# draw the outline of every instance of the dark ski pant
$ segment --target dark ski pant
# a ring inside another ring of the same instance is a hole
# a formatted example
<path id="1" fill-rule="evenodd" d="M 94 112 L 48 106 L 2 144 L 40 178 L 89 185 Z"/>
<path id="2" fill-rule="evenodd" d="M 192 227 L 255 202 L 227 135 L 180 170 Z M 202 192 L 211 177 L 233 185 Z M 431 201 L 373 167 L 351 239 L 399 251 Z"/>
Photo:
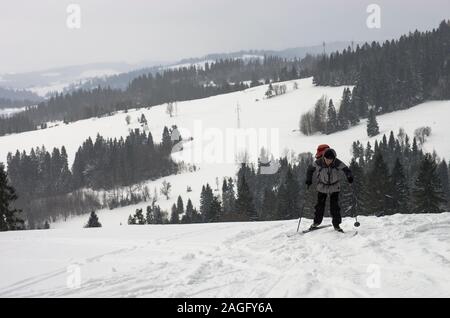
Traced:
<path id="1" fill-rule="evenodd" d="M 333 226 L 337 226 L 341 224 L 342 220 L 340 212 L 339 201 L 339 192 L 335 192 L 330 194 L 330 213 L 332 218 L 332 222 Z M 327 194 L 325 193 L 318 192 L 318 198 L 317 203 L 315 207 L 315 213 L 314 224 L 321 224 L 323 220 L 326 202 Z"/>

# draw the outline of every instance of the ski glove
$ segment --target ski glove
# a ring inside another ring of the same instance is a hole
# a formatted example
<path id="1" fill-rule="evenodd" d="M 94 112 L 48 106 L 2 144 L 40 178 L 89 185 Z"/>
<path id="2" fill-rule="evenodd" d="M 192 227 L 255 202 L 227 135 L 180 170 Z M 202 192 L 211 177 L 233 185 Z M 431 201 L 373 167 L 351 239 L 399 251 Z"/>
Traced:
<path id="1" fill-rule="evenodd" d="M 312 185 L 312 181 L 310 180 L 306 180 L 305 184 L 309 187 L 308 188 Z"/>
<path id="2" fill-rule="evenodd" d="M 353 176 L 350 176 L 347 178 L 349 183 L 352 184 L 354 180 Z"/>

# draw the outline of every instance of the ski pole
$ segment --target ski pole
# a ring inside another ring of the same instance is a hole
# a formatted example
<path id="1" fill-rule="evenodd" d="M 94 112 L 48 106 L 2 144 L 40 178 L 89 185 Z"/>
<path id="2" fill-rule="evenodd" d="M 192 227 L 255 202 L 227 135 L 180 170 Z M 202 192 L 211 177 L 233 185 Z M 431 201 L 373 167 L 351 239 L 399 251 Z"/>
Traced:
<path id="1" fill-rule="evenodd" d="M 303 202 L 302 207 L 300 211 L 299 220 L 298 222 L 297 233 L 299 232 L 300 225 L 302 217 L 306 203 L 306 190 L 305 193 Z M 309 188 L 310 187 L 307 187 L 307 191 Z"/>
<path id="2" fill-rule="evenodd" d="M 351 216 L 355 218 L 355 221 L 354 226 L 356 227 L 360 227 L 360 221 L 359 223 L 357 218 L 358 214 L 357 212 L 358 206 L 358 201 L 356 197 L 355 191 L 353 185 L 354 184 L 351 184 L 352 194 L 354 203 L 353 204 L 355 211 L 356 211 L 354 217 L 353 215 Z M 352 214 L 354 214 L 353 211 Z"/>

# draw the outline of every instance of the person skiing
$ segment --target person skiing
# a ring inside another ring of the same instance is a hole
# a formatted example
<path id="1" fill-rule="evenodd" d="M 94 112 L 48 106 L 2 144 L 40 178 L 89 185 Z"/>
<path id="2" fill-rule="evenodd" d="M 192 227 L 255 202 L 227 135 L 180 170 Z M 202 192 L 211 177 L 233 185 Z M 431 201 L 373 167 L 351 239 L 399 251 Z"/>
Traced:
<path id="1" fill-rule="evenodd" d="M 308 188 L 312 185 L 313 175 L 317 170 L 317 188 L 318 194 L 317 203 L 315 207 L 315 216 L 313 224 L 311 225 L 310 230 L 314 230 L 322 223 L 325 209 L 326 200 L 328 195 L 330 196 L 330 212 L 332 219 L 332 223 L 336 231 L 343 232 L 343 231 L 340 227 L 342 220 L 340 212 L 339 199 L 340 190 L 339 172 L 342 171 L 345 175 L 349 183 L 353 183 L 353 176 L 351 170 L 341 161 L 337 157 L 336 151 L 328 147 L 319 158 L 316 154 L 317 161 L 316 159 L 313 164 L 308 167 L 307 171 L 306 184 Z"/>

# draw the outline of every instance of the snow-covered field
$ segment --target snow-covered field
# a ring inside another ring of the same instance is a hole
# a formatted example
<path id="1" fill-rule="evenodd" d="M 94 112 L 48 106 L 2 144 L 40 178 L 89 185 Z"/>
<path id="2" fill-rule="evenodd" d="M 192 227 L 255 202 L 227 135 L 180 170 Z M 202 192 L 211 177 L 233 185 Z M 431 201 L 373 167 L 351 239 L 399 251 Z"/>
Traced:
<path id="1" fill-rule="evenodd" d="M 53 93 L 59 93 L 63 92 L 67 88 L 69 88 L 72 84 L 77 83 L 84 83 L 90 80 L 98 78 L 103 78 L 114 75 L 121 74 L 117 70 L 105 68 L 107 69 L 93 69 L 82 71 L 78 76 L 72 77 L 68 79 L 55 81 L 48 84 L 44 86 L 36 86 L 28 87 L 27 89 L 32 92 L 42 97 L 47 97 L 48 94 Z M 58 78 L 62 74 L 56 73 L 48 73 L 43 75 L 45 76 Z"/>
<path id="2" fill-rule="evenodd" d="M 78 148 L 87 137 L 95 138 L 98 132 L 105 137 L 118 137 L 128 135 L 129 129 L 140 128 L 137 118 L 145 114 L 155 141 L 160 142 L 164 125 L 170 127 L 175 124 L 179 127 L 184 138 L 194 136 L 194 141 L 184 145 L 184 151 L 173 155 L 174 159 L 196 164 L 201 169 L 193 173 L 184 173 L 146 183 L 152 192 L 154 188 L 159 189 L 165 179 L 172 184 L 171 198 L 167 201 L 160 196 L 159 206 L 168 211 L 180 194 L 186 202 L 189 197 L 198 208 L 201 187 L 208 182 L 215 188 L 217 176 L 221 187 L 222 177 L 234 177 L 237 170 L 234 157 L 239 151 L 238 146 L 230 151 L 226 145 L 230 138 L 229 129 L 237 128 L 237 105 L 239 104 L 240 125 L 243 130 L 253 132 L 260 136 L 268 135 L 262 141 L 274 146 L 282 156 L 288 149 L 298 153 L 314 151 L 318 144 L 327 143 L 336 149 L 340 158 L 348 162 L 351 157 L 350 151 L 352 142 L 358 139 L 364 144 L 375 139 L 367 137 L 365 120 L 349 130 L 330 135 L 305 136 L 297 131 L 300 116 L 311 109 L 319 98 L 324 94 L 339 104 L 344 87 L 315 87 L 311 78 L 296 81 L 299 85 L 299 90 L 293 90 L 293 81 L 286 82 L 288 93 L 268 100 L 263 98 L 268 86 L 261 86 L 243 91 L 196 100 L 177 103 L 175 116 L 171 118 L 166 112 L 166 105 L 144 109 L 134 110 L 109 117 L 88 119 L 65 125 L 61 123 L 57 126 L 48 129 L 0 137 L 0 161 L 5 161 L 8 152 L 13 152 L 17 149 L 29 151 L 33 147 L 44 145 L 48 150 L 65 145 L 71 163 Z M 411 137 L 417 127 L 428 126 L 432 127 L 432 134 L 423 148 L 428 151 L 436 150 L 441 157 L 450 158 L 450 147 L 447 121 L 450 115 L 450 101 L 428 102 L 406 110 L 378 116 L 381 134 L 375 138 L 380 139 L 383 133 L 389 134 L 392 129 L 396 134 L 401 126 Z M 112 210 L 98 211 L 100 220 L 106 226 L 125 224 L 129 215 L 137 208 L 145 208 L 146 202 L 138 205 Z M 86 222 L 87 216 L 71 218 L 66 222 L 53 223 L 52 228 L 79 228 Z M 125 117 L 131 115 L 131 124 L 127 126 Z M 186 193 L 187 186 L 192 187 L 192 192 Z M 273 133 L 273 127 L 278 133 Z M 276 140 L 272 143 L 273 135 Z"/>
<path id="3" fill-rule="evenodd" d="M 345 219 L 343 224 L 346 234 L 337 233 L 329 228 L 303 235 L 293 235 L 297 226 L 297 220 L 276 222 L 149 226 L 118 226 L 109 228 L 10 232 L 0 233 L 0 297 L 450 297 L 450 213 L 436 215 L 397 215 L 383 218 L 361 217 L 361 226 L 354 237 L 353 219 Z M 301 228 L 306 228 L 311 222 L 305 219 Z"/>
<path id="4" fill-rule="evenodd" d="M 7 117 L 12 115 L 26 110 L 26 107 L 20 107 L 18 108 L 0 108 L 0 117 Z"/>
<path id="5" fill-rule="evenodd" d="M 0 297 L 83 297 L 262 297 L 450 297 L 450 213 L 438 215 L 398 215 L 384 218 L 362 217 L 359 233 L 354 236 L 353 219 L 345 219 L 342 227 L 349 231 L 343 235 L 328 228 L 305 235 L 292 235 L 298 221 L 149 226 L 127 226 L 127 218 L 138 208 L 145 208 L 148 203 L 111 210 L 96 211 L 103 226 L 99 229 L 84 229 L 88 214 L 51 224 L 51 231 L 0 232 Z M 7 153 L 43 145 L 47 148 L 66 146 L 71 165 L 76 151 L 85 139 L 99 133 L 105 137 L 127 136 L 130 129 L 140 128 L 137 118 L 145 114 L 155 141 L 161 141 L 163 126 L 178 125 L 184 138 L 194 137 L 194 141 L 186 143 L 183 151 L 172 154 L 174 159 L 196 164 L 200 169 L 195 172 L 187 172 L 146 183 L 152 192 L 153 188 L 159 189 L 165 179 L 172 184 L 171 198 L 167 200 L 160 196 L 158 204 L 167 211 L 180 195 L 198 205 L 202 185 L 208 182 L 215 188 L 216 179 L 235 175 L 237 166 L 233 158 L 241 149 L 236 147 L 231 152 L 226 146 L 230 138 L 230 129 L 237 128 L 237 104 L 241 128 L 261 136 L 268 134 L 261 144 L 270 143 L 282 155 L 288 150 L 298 153 L 312 152 L 320 142 L 332 145 L 344 161 L 349 161 L 352 142 L 358 139 L 365 144 L 368 140 L 365 122 L 346 131 L 327 136 L 322 135 L 306 136 L 297 131 L 300 115 L 311 109 L 323 93 L 338 104 L 344 87 L 315 87 L 310 79 L 298 80 L 299 90 L 293 90 L 293 82 L 286 82 L 288 90 L 286 95 L 267 100 L 264 96 L 267 86 L 203 99 L 178 103 L 174 118 L 169 116 L 164 105 L 117 114 L 111 117 L 87 119 L 66 125 L 59 123 L 48 129 L 0 137 L 0 161 L 5 161 Z M 417 127 L 430 126 L 433 132 L 424 147 L 428 151 L 436 150 L 441 157 L 450 158 L 447 123 L 450 112 L 450 101 L 424 103 L 413 108 L 377 117 L 382 135 L 402 127 L 411 136 Z M 308 228 L 310 221 L 305 219 L 301 228 Z M 131 125 L 126 124 L 126 115 L 131 115 Z M 192 187 L 192 192 L 186 193 L 187 186 Z"/>

